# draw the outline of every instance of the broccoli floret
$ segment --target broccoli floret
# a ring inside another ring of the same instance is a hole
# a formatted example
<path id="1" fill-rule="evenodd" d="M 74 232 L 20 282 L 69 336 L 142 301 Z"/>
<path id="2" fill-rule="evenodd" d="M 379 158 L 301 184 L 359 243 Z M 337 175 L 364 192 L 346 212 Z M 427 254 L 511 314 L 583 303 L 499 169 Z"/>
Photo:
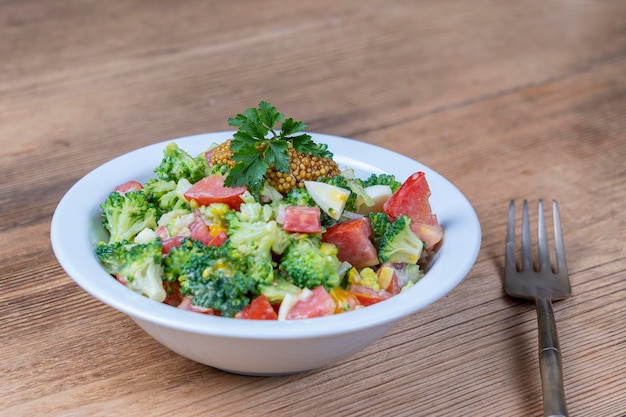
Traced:
<path id="1" fill-rule="evenodd" d="M 195 279 L 189 280 L 187 286 L 182 289 L 188 289 L 193 293 L 192 304 L 202 307 L 218 310 L 222 316 L 232 317 L 248 305 L 254 297 L 257 282 L 238 270 L 230 276 L 222 276 L 221 274 L 207 273 L 208 279 Z"/>
<path id="2" fill-rule="evenodd" d="M 126 283 L 127 287 L 156 301 L 163 302 L 167 296 L 163 286 L 162 246 L 160 240 L 158 239 L 151 242 L 143 244 L 136 244 L 129 246 L 125 256 L 126 261 L 120 270 L 118 274 Z"/>
<path id="3" fill-rule="evenodd" d="M 271 304 L 278 304 L 282 302 L 284 298 L 287 294 L 296 295 L 301 291 L 301 288 L 281 277 L 278 277 L 272 282 L 268 284 L 264 284 L 259 286 L 259 290 L 261 294 L 265 295 Z"/>
<path id="4" fill-rule="evenodd" d="M 281 230 L 275 220 L 265 221 L 262 212 L 254 209 L 256 203 L 250 203 L 240 206 L 244 209 L 239 212 L 233 212 L 226 215 L 226 219 L 228 223 L 228 246 L 232 247 L 237 256 L 242 258 L 246 265 L 246 273 L 263 283 L 270 283 L 274 278 L 274 268 L 272 250 L 279 239 Z"/>
<path id="5" fill-rule="evenodd" d="M 117 275 L 126 261 L 125 257 L 130 245 L 129 241 L 125 241 L 120 241 L 111 243 L 99 242 L 95 249 L 95 254 L 99 261 L 108 273 L 112 275 Z"/>
<path id="6" fill-rule="evenodd" d="M 385 232 L 391 223 L 390 219 L 388 215 L 382 212 L 370 212 L 368 215 L 372 230 L 372 235 L 371 240 L 375 247 L 379 247 L 382 238 Z"/>
<path id="7" fill-rule="evenodd" d="M 110 238 L 109 242 L 132 241 L 135 236 L 145 228 L 149 228 L 154 229 L 157 224 L 157 210 L 155 206 L 147 197 L 143 190 L 138 191 L 129 191 L 123 194 L 116 192 L 111 192 L 107 198 L 100 206 L 102 210 L 102 223 L 105 228 L 110 234 Z"/>
<path id="8" fill-rule="evenodd" d="M 295 187 L 287 195 L 284 201 L 287 205 L 296 206 L 305 206 L 312 207 L 317 206 L 315 202 L 308 191 L 304 188 L 299 188 Z"/>
<path id="9" fill-rule="evenodd" d="M 367 187 L 375 185 L 387 185 L 391 188 L 392 192 L 398 191 L 396 190 L 401 186 L 401 182 L 397 181 L 394 175 L 388 174 L 371 174 L 368 178 L 362 181 L 363 187 Z"/>
<path id="10" fill-rule="evenodd" d="M 178 181 L 183 178 L 193 183 L 198 181 L 208 175 L 210 169 L 204 151 L 194 158 L 175 143 L 171 142 L 164 148 L 164 156 L 159 166 L 154 171 L 160 180 L 169 181 L 173 180 Z"/>
<path id="11" fill-rule="evenodd" d="M 162 246 L 159 238 L 147 243 L 137 244 L 131 244 L 126 241 L 108 243 L 100 242 L 96 247 L 95 251 L 98 259 L 108 273 L 115 276 L 130 289 L 158 302 L 163 302 L 166 296 L 163 284 Z"/>
<path id="12" fill-rule="evenodd" d="M 186 238 L 181 242 L 181 246 L 172 249 L 164 258 L 165 279 L 169 281 L 178 280 L 181 284 L 181 291 L 183 295 L 192 297 L 192 304 L 219 311 L 221 315 L 231 317 L 247 306 L 258 293 L 257 287 L 259 283 L 256 279 L 247 274 L 247 265 L 242 260 L 241 256 L 227 244 L 218 247 L 206 246 L 199 242 Z"/>
<path id="13" fill-rule="evenodd" d="M 190 265 L 197 265 L 198 260 L 204 257 L 210 256 L 210 249 L 205 244 L 200 241 L 185 237 L 181 242 L 180 246 L 172 248 L 163 258 L 164 273 L 163 277 L 166 282 L 184 281 L 189 271 L 194 269 Z"/>
<path id="14" fill-rule="evenodd" d="M 173 180 L 168 181 L 157 179 L 151 179 L 144 184 L 144 191 L 148 197 L 155 205 L 159 210 L 160 214 L 170 211 L 177 210 L 183 210 L 191 212 L 191 207 L 188 201 L 185 199 L 184 194 L 192 185 L 188 180 L 182 179 L 177 182 Z"/>
<path id="15" fill-rule="evenodd" d="M 423 250 L 424 244 L 410 228 L 411 219 L 405 215 L 401 215 L 387 227 L 380 241 L 378 249 L 379 262 L 406 263 L 415 264 L 419 259 Z"/>
<path id="16" fill-rule="evenodd" d="M 226 176 L 229 174 L 231 167 L 227 164 L 218 164 L 211 166 L 209 170 L 208 175 L 216 174 L 224 176 Z"/>
<path id="17" fill-rule="evenodd" d="M 331 244 L 322 242 L 320 235 L 313 235 L 303 234 L 294 237 L 291 244 L 287 248 L 280 261 L 279 269 L 286 278 L 299 287 L 314 289 L 322 284 L 328 290 L 339 285 L 341 279 L 339 273 L 340 263 L 337 257 L 337 247 Z"/>

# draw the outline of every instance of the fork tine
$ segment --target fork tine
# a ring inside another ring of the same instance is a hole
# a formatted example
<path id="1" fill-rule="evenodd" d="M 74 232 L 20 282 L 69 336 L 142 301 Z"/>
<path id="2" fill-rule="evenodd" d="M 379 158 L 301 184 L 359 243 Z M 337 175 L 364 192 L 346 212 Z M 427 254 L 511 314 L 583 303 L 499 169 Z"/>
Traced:
<path id="1" fill-rule="evenodd" d="M 567 268 L 565 254 L 565 250 L 562 233 L 559 210 L 557 201 L 554 199 L 552 203 L 553 207 L 553 218 L 554 226 L 555 242 L 556 266 L 558 274 L 567 274 Z"/>
<path id="2" fill-rule="evenodd" d="M 521 245 L 521 270 L 533 270 L 532 261 L 532 255 L 530 233 L 529 215 L 528 208 L 528 203 L 526 199 L 523 203 L 522 230 Z"/>
<path id="3" fill-rule="evenodd" d="M 505 276 L 511 276 L 512 273 L 517 272 L 516 262 L 515 257 L 515 201 L 511 200 L 509 205 L 508 214 L 507 230 L 505 252 Z"/>
<path id="4" fill-rule="evenodd" d="M 546 230 L 545 217 L 544 219 L 543 201 L 540 199 L 538 202 L 538 267 L 540 272 L 551 271 L 549 250 L 548 243 L 548 238 Z"/>

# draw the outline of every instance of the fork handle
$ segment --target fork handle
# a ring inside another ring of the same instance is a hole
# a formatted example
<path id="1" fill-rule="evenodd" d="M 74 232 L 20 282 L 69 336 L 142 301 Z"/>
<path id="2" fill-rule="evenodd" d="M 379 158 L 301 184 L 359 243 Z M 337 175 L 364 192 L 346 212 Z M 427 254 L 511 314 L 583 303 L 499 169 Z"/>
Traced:
<path id="1" fill-rule="evenodd" d="M 568 415 L 564 390 L 564 386 L 561 355 L 555 319 L 551 301 L 549 298 L 536 298 L 536 304 L 538 320 L 539 344 L 539 358 L 544 404 L 544 416 L 556 417 L 559 416 L 567 417 Z"/>

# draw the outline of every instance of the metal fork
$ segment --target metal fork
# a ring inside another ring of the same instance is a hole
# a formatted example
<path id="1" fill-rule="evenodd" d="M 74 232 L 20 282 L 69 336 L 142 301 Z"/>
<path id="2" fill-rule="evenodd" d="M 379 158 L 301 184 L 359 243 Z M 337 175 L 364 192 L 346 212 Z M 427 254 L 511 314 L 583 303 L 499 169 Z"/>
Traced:
<path id="1" fill-rule="evenodd" d="M 539 359 L 542 385 L 544 416 L 568 416 L 564 389 L 561 355 L 552 305 L 552 301 L 568 297 L 571 292 L 566 263 L 564 246 L 557 202 L 552 200 L 556 265 L 552 268 L 542 200 L 538 200 L 538 246 L 536 263 L 533 263 L 528 208 L 528 202 L 524 199 L 523 206 L 521 240 L 521 260 L 519 269 L 516 262 L 515 229 L 515 201 L 511 201 L 509 206 L 505 258 L 505 290 L 510 297 L 535 300 L 538 318 L 539 348 Z"/>

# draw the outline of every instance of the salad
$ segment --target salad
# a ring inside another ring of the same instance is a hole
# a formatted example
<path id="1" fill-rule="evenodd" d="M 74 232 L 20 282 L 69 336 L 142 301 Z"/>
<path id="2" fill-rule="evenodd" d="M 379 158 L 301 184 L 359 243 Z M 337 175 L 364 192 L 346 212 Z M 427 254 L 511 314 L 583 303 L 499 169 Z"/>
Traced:
<path id="1" fill-rule="evenodd" d="M 287 320 L 317 317 L 347 312 L 383 301 L 408 289 L 423 276 L 422 264 L 435 250 L 444 233 L 428 203 L 430 192 L 424 172 L 416 172 L 401 183 L 391 174 L 373 174 L 366 178 L 357 178 L 349 167 L 339 167 L 325 144 L 315 143 L 305 131 L 307 125 L 285 117 L 270 103 L 263 102 L 227 121 L 238 129 L 231 140 L 210 146 L 198 155 L 191 155 L 175 143 L 166 145 L 161 163 L 154 169 L 155 177 L 143 183 L 131 179 L 115 188 L 101 204 L 103 225 L 110 237 L 96 245 L 95 254 L 106 271 L 130 289 L 155 301 L 199 313 L 244 319 Z"/>

